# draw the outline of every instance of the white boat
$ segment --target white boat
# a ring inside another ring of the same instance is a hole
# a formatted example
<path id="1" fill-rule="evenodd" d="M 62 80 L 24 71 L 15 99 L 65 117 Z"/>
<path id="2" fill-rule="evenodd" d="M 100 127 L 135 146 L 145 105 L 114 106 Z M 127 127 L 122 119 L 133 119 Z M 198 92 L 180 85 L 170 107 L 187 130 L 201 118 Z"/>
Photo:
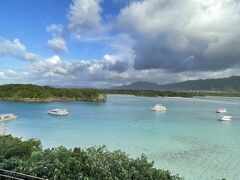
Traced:
<path id="1" fill-rule="evenodd" d="M 219 118 L 220 121 L 231 121 L 232 120 L 232 116 L 226 115 L 221 115 Z"/>
<path id="2" fill-rule="evenodd" d="M 167 108 L 160 104 L 156 104 L 152 109 L 153 111 L 157 111 L 164 112 L 168 109 Z"/>
<path id="3" fill-rule="evenodd" d="M 217 113 L 226 113 L 227 112 L 226 108 L 219 108 L 221 109 L 217 109 L 216 112 Z"/>
<path id="4" fill-rule="evenodd" d="M 65 109 L 53 109 L 49 111 L 48 110 L 48 114 L 52 115 L 63 116 L 69 114 L 67 110 Z"/>
<path id="5" fill-rule="evenodd" d="M 2 121 L 13 120 L 17 118 L 17 116 L 13 114 L 4 114 L 0 115 L 0 121 Z"/>

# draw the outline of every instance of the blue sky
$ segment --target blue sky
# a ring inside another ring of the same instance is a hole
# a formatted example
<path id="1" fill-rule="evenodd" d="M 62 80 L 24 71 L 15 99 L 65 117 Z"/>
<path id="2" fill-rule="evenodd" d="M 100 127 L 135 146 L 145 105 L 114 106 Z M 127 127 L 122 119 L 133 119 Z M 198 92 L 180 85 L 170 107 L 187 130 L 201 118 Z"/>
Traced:
<path id="1" fill-rule="evenodd" d="M 240 36 L 239 24 L 240 20 L 240 2 L 233 0 L 184 0 L 180 2 L 164 0 L 34 0 L 1 0 L 0 6 L 0 84 L 11 83 L 26 83 L 104 87 L 120 84 L 124 84 L 136 81 L 151 81 L 162 84 L 192 79 L 225 77 L 233 75 L 239 75 L 240 47 L 238 40 Z"/>
<path id="2" fill-rule="evenodd" d="M 1 2 L 0 11 L 0 20 L 1 26 L 0 33 L 2 37 L 9 39 L 19 38 L 28 48 L 30 51 L 37 52 L 43 56 L 48 56 L 52 55 L 51 50 L 46 47 L 46 43 L 51 36 L 46 30 L 46 26 L 53 24 L 67 24 L 67 16 L 69 5 L 73 2 L 70 0 L 29 0 L 20 1 L 16 0 L 5 0 Z M 62 54 L 62 56 L 66 57 L 82 59 L 97 58 L 95 59 L 101 58 L 104 53 L 103 51 L 104 47 L 99 43 L 94 44 L 90 43 L 79 44 L 73 41 L 73 42 L 69 44 L 69 48 L 71 48 L 71 53 L 67 54 Z M 118 4 L 111 1 L 102 3 L 102 4 L 106 10 L 104 10 L 102 16 L 107 16 L 107 14 L 116 14 L 119 10 Z M 80 49 L 84 48 L 80 54 Z M 91 48 L 94 52 L 94 55 L 91 51 Z"/>

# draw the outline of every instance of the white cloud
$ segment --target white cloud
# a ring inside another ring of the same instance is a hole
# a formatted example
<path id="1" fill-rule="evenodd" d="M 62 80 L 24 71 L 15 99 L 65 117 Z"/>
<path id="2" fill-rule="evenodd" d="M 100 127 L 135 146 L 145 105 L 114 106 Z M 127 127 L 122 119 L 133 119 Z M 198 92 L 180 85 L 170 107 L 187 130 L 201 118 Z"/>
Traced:
<path id="1" fill-rule="evenodd" d="M 19 59 L 27 61 L 33 61 L 37 59 L 37 55 L 33 54 L 35 53 L 28 52 L 27 48 L 21 43 L 19 39 L 15 39 L 12 41 L 5 39 L 0 37 L 0 55 L 5 56 L 12 56 Z"/>
<path id="2" fill-rule="evenodd" d="M 136 42 L 134 48 L 136 55 L 134 66 L 137 69 L 165 69 L 173 72 L 194 71 L 215 71 L 222 70 L 235 66 L 239 63 L 240 51 L 240 45 L 237 40 L 240 39 L 240 30 L 238 25 L 240 21 L 240 2 L 235 0 L 184 0 L 180 1 L 168 0 L 148 0 L 133 2 L 128 6 L 122 9 L 117 19 L 117 27 L 130 35 Z M 187 57 L 195 57 L 190 59 Z"/>
<path id="3" fill-rule="evenodd" d="M 10 69 L 8 70 L 3 74 L 7 77 L 17 77 L 17 72 L 11 69 Z"/>
<path id="4" fill-rule="evenodd" d="M 29 76 L 33 82 L 38 83 L 40 82 L 44 84 L 54 84 L 58 85 L 64 83 L 64 85 L 86 86 L 89 85 L 97 87 L 104 87 L 108 86 L 110 87 L 116 84 L 124 84 L 136 81 L 153 81 L 158 83 L 163 84 L 180 81 L 196 79 L 203 78 L 203 79 L 211 77 L 213 78 L 226 77 L 233 75 L 240 75 L 239 69 L 227 69 L 223 71 L 194 72 L 189 71 L 187 72 L 175 73 L 171 73 L 164 70 L 157 69 L 145 70 L 136 70 L 130 66 L 127 70 L 120 72 L 110 68 L 106 68 L 110 64 L 114 65 L 118 62 L 118 58 L 112 55 L 105 55 L 102 61 L 98 60 L 86 61 L 81 60 L 75 61 L 71 61 L 61 60 L 59 56 L 56 55 L 47 59 L 36 63 L 31 67 L 29 72 Z"/>
<path id="5" fill-rule="evenodd" d="M 64 39 L 60 37 L 56 37 L 58 38 L 54 38 L 50 40 L 48 40 L 48 46 L 54 50 L 58 52 L 67 52 L 68 50 L 68 48 L 67 47 Z"/>
<path id="6" fill-rule="evenodd" d="M 55 55 L 51 57 L 45 60 L 44 60 L 37 62 L 31 66 L 29 73 L 30 74 L 36 78 L 46 78 L 57 77 L 62 76 L 67 74 L 68 70 L 68 66 L 66 66 L 70 63 L 66 62 L 62 62 L 59 56 L 57 55 Z M 50 79 L 49 79 L 50 81 L 52 80 Z"/>
<path id="7" fill-rule="evenodd" d="M 46 31 L 52 34 L 53 38 L 49 40 L 48 41 L 47 43 L 50 48 L 56 52 L 68 52 L 68 49 L 66 45 L 65 39 L 63 38 L 64 34 L 64 26 L 61 24 L 52 24 L 46 27 Z"/>
<path id="8" fill-rule="evenodd" d="M 46 30 L 47 32 L 52 33 L 53 36 L 58 36 L 63 35 L 64 31 L 64 26 L 61 24 L 52 24 L 48 26 L 47 25 Z"/>
<path id="9" fill-rule="evenodd" d="M 0 79 L 8 82 L 16 83 L 16 79 L 18 83 L 25 79 L 26 81 L 26 79 L 29 80 L 28 78 L 29 74 L 28 72 L 21 71 L 17 71 L 14 69 L 5 69 L 2 71 L 0 71 Z"/>
<path id="10" fill-rule="evenodd" d="M 103 60 L 97 60 L 85 61 L 81 60 L 75 61 L 69 61 L 61 60 L 59 56 L 55 55 L 45 60 L 40 61 L 32 65 L 29 71 L 31 77 L 35 79 L 35 81 L 39 80 L 44 80 L 48 82 L 56 82 L 60 83 L 62 81 L 72 84 L 76 84 L 81 81 L 89 82 L 90 81 L 94 81 L 98 82 L 101 81 L 105 81 L 115 79 L 114 77 L 119 77 L 123 72 L 128 71 L 129 65 L 127 64 L 125 68 L 125 63 L 116 56 L 110 55 L 105 55 Z"/>
<path id="11" fill-rule="evenodd" d="M 101 8 L 99 4 L 101 2 L 98 0 L 73 0 L 73 3 L 70 5 L 68 17 L 69 21 L 69 23 L 68 27 L 70 31 L 71 32 L 76 35 L 80 35 L 80 36 L 85 34 L 90 33 L 99 29 L 101 25 L 101 18 L 100 14 L 101 12 Z"/>
<path id="12" fill-rule="evenodd" d="M 46 60 L 45 62 L 49 65 L 56 65 L 61 63 L 60 57 L 57 55 L 55 55 L 47 59 Z"/>
<path id="13" fill-rule="evenodd" d="M 239 14 L 238 10 L 240 9 L 237 5 L 239 2 L 232 0 L 184 0 L 180 1 L 166 0 L 149 0 L 147 1 L 139 1 L 131 3 L 128 7 L 122 9 L 118 18 L 118 22 L 121 28 L 129 30 L 128 32 L 136 33 L 138 35 L 142 35 L 155 36 L 170 30 L 179 31 L 183 33 L 186 32 L 190 33 L 191 35 L 195 35 L 200 36 L 200 34 L 205 33 L 215 32 L 217 33 L 229 31 L 233 29 L 225 25 L 231 25 L 239 21 Z M 204 37 L 207 34 L 203 34 Z"/>
<path id="14" fill-rule="evenodd" d="M 23 59 L 29 61 L 34 61 L 39 57 L 35 54 L 30 52 L 26 52 L 28 53 L 23 54 Z"/>
<path id="15" fill-rule="evenodd" d="M 196 72 L 187 71 L 178 73 L 170 72 L 160 69 L 155 69 L 135 70 L 132 65 L 133 60 L 125 61 L 119 56 L 111 54 L 105 54 L 102 60 L 63 60 L 57 54 L 51 57 L 34 63 L 26 70 L 22 70 L 18 72 L 13 69 L 8 70 L 0 72 L 0 78 L 4 80 L 13 79 L 19 79 L 19 81 L 33 82 L 39 84 L 65 85 L 76 86 L 106 87 L 110 87 L 116 84 L 124 84 L 136 81 L 151 81 L 163 84 L 180 81 L 213 77 L 211 78 L 227 77 L 233 75 L 240 75 L 238 68 L 227 69 L 223 71 L 218 71 Z"/>

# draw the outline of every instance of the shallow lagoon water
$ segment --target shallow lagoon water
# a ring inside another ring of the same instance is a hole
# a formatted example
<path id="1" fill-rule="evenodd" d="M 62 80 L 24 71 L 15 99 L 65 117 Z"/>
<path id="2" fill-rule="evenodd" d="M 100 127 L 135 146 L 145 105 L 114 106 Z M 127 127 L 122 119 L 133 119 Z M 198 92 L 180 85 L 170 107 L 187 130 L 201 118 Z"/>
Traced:
<path id="1" fill-rule="evenodd" d="M 190 99 L 186 98 L 159 98 L 141 97 L 117 95 L 108 95 L 108 101 L 104 103 L 74 102 L 36 103 L 0 102 L 0 114 L 10 112 L 20 116 L 17 120 L 6 122 L 7 128 L 7 132 L 25 138 L 37 138 L 41 140 L 45 148 L 63 145 L 67 147 L 84 147 L 106 145 L 109 150 L 120 149 L 125 151 L 133 157 L 137 157 L 143 153 L 148 156 L 149 160 L 154 160 L 156 167 L 170 170 L 173 174 L 178 174 L 186 179 L 219 179 L 223 178 L 232 179 L 240 179 L 240 98 L 224 98 L 214 97 L 194 98 Z M 233 122 L 221 122 L 217 120 L 218 116 L 215 112 L 216 109 L 225 106 L 233 117 Z M 50 116 L 46 112 L 53 108 L 67 108 L 70 113 L 67 117 Z M 166 113 L 153 112 L 149 109 L 157 103 L 161 103 L 168 108 Z"/>

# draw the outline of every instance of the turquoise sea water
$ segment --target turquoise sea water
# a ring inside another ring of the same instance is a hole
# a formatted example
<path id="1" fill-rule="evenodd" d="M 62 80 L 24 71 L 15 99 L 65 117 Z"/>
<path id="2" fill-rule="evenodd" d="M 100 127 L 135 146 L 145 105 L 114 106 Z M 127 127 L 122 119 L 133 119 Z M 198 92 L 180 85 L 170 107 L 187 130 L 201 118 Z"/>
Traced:
<path id="1" fill-rule="evenodd" d="M 116 95 L 108 95 L 108 101 L 105 103 L 88 103 L 84 102 L 30 103 L 0 102 L 0 114 L 5 113 L 14 113 L 20 117 L 16 120 L 7 122 L 7 132 L 25 138 L 37 138 L 41 140 L 44 147 L 54 147 L 62 145 L 69 147 L 76 147 L 74 146 L 86 147 L 105 144 L 110 150 L 121 149 L 125 151 L 133 157 L 139 156 L 142 153 L 146 154 L 150 160 L 155 160 L 155 167 L 166 169 L 187 179 L 217 179 L 224 178 L 236 180 L 240 178 L 240 98 L 223 98 L 211 97 L 187 99 L 175 98 L 158 98 L 140 97 Z M 217 120 L 218 117 L 214 110 L 221 107 L 226 107 L 233 118 L 233 122 L 221 122 Z M 67 108 L 70 113 L 67 117 L 57 117 L 48 115 L 46 112 L 53 108 Z M 154 112 L 149 109 L 157 103 L 161 103 L 167 107 L 167 113 Z"/>

